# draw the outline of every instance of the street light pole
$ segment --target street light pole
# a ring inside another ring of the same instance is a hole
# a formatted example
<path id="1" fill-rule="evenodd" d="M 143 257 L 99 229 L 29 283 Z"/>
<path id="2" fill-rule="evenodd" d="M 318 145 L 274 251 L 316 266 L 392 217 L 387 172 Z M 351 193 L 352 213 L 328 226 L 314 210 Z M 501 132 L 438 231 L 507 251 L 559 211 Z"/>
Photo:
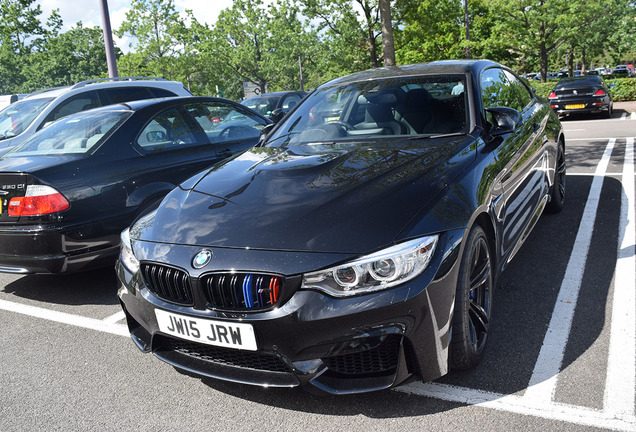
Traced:
<path id="1" fill-rule="evenodd" d="M 109 75 L 110 78 L 118 77 L 115 53 L 109 14 L 107 0 L 100 0 L 101 13 L 102 17 L 102 23 L 106 56 Z"/>

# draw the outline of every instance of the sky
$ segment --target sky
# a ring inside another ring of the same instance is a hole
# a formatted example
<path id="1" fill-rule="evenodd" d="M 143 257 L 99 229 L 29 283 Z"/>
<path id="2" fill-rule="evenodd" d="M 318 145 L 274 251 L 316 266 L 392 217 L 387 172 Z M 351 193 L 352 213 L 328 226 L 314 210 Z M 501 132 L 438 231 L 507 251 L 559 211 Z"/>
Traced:
<path id="1" fill-rule="evenodd" d="M 101 0 L 36 0 L 35 4 L 39 4 L 42 11 L 40 21 L 45 23 L 53 9 L 58 9 L 64 24 L 62 31 L 67 31 L 79 21 L 82 21 L 84 27 L 102 26 L 101 7 L 100 9 Z M 231 7 L 233 0 L 174 0 L 175 8 L 182 13 L 187 9 L 192 10 L 198 21 L 213 24 L 222 10 Z M 112 31 L 117 29 L 125 19 L 126 13 L 131 7 L 131 0 L 108 0 L 108 6 Z M 128 45 L 132 42 L 128 39 L 122 40 L 113 35 L 115 43 L 124 53 L 129 51 Z"/>

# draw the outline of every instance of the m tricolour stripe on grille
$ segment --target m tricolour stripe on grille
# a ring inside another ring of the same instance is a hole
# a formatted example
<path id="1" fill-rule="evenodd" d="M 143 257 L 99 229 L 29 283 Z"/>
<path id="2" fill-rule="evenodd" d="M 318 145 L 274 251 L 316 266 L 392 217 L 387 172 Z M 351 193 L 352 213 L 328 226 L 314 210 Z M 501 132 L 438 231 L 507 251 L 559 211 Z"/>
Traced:
<path id="1" fill-rule="evenodd" d="M 203 276 L 201 279 L 203 288 L 211 307 L 231 309 L 248 309 L 269 307 L 275 304 L 278 300 L 280 296 L 281 286 L 281 278 L 277 276 L 234 273 L 235 274 L 218 274 Z"/>

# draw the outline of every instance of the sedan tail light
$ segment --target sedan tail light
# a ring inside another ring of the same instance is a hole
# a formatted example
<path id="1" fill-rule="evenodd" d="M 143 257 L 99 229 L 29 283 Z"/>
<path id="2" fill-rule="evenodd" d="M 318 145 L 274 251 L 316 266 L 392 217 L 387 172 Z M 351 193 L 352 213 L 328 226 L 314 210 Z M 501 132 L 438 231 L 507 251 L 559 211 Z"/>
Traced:
<path id="1" fill-rule="evenodd" d="M 556 99 L 557 97 L 557 96 L 554 92 L 553 90 L 552 93 L 551 91 L 548 97 L 548 99 Z"/>
<path id="2" fill-rule="evenodd" d="M 49 214 L 59 212 L 68 209 L 70 205 L 66 198 L 60 193 L 52 187 L 43 185 L 27 185 L 25 196 L 21 197 L 15 197 L 10 200 L 8 207 L 8 212 L 9 216 L 33 216 Z"/>
<path id="3" fill-rule="evenodd" d="M 594 93 L 594 96 L 605 96 L 607 94 L 604 90 L 600 89 Z"/>

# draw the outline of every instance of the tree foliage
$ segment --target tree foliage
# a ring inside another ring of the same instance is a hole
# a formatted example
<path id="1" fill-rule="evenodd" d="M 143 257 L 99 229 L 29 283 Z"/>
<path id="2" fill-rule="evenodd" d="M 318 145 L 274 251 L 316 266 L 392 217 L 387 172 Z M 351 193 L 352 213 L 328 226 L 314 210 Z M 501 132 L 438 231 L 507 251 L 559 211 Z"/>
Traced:
<path id="1" fill-rule="evenodd" d="M 123 76 L 157 76 L 181 81 L 196 94 L 217 94 L 236 99 L 243 97 L 243 83 L 252 81 L 268 91 L 301 88 L 300 65 L 305 87 L 312 88 L 330 79 L 349 73 L 382 66 L 384 58 L 379 0 L 234 0 L 230 7 L 222 11 L 214 24 L 200 23 L 191 11 L 178 12 L 174 0 L 131 0 L 131 8 L 116 34 L 129 36 L 135 41 L 126 54 L 117 50 L 119 73 Z M 401 64 L 463 58 L 469 53 L 472 58 L 487 58 L 501 62 L 522 72 L 539 71 L 543 74 L 566 67 L 588 69 L 594 66 L 636 62 L 636 4 L 631 0 L 466 0 L 418 0 L 382 0 L 390 5 L 396 63 Z M 80 21 L 64 33 L 62 19 L 57 10 L 45 19 L 36 0 L 0 0 L 0 93 L 24 92 L 108 75 L 100 28 L 85 28 Z"/>

